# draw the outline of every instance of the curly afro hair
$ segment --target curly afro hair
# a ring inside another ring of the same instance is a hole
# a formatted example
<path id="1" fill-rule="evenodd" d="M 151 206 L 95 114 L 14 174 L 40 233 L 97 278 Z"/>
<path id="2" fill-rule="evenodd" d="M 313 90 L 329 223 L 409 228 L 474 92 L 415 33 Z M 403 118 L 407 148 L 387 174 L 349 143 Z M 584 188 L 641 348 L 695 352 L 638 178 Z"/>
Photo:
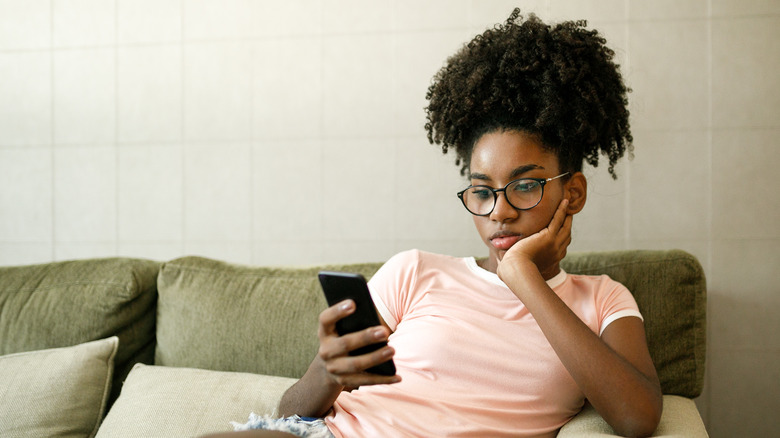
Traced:
<path id="1" fill-rule="evenodd" d="M 474 145 L 483 134 L 496 131 L 516 130 L 539 136 L 543 146 L 557 155 L 562 171 L 581 171 L 584 160 L 597 167 L 600 152 L 609 158 L 609 173 L 616 179 L 614 165 L 627 149 L 630 155 L 633 149 L 629 123 L 627 94 L 630 90 L 624 85 L 618 66 L 613 61 L 614 52 L 605 46 L 606 40 L 595 30 L 587 30 L 585 21 L 565 22 L 552 26 L 544 23 L 532 13 L 525 21 L 516 8 L 504 24 L 487 30 L 459 50 L 434 77 L 426 96 L 428 101 L 426 129 L 430 143 L 440 145 L 444 153 L 454 147 L 457 157 L 456 164 L 461 165 L 461 174 L 466 174 Z"/>

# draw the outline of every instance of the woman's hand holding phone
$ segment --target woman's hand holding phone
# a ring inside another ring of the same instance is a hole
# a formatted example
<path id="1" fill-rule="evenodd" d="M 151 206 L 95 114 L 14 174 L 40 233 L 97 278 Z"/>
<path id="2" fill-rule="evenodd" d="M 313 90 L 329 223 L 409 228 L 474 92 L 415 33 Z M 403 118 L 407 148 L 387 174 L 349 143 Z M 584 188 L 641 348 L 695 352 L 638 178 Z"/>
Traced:
<path id="1" fill-rule="evenodd" d="M 399 381 L 393 361 L 394 350 L 386 344 L 391 331 L 380 320 L 364 277 L 358 274 L 327 271 L 319 272 L 318 278 L 330 307 L 320 314 L 319 327 L 319 338 L 320 344 L 319 357 L 329 378 L 349 389 L 364 385 L 394 383 Z"/>
<path id="2" fill-rule="evenodd" d="M 375 351 L 355 356 L 350 355 L 351 351 L 380 342 L 386 342 L 390 333 L 389 329 L 381 325 L 368 328 L 341 336 L 336 329 L 337 322 L 354 313 L 356 309 L 355 301 L 348 299 L 329 307 L 320 313 L 318 334 L 320 346 L 318 356 L 328 377 L 349 391 L 363 385 L 388 384 L 400 382 L 400 377 L 396 375 L 388 376 L 365 372 L 366 370 L 391 360 L 394 354 L 393 348 L 387 345 Z"/>

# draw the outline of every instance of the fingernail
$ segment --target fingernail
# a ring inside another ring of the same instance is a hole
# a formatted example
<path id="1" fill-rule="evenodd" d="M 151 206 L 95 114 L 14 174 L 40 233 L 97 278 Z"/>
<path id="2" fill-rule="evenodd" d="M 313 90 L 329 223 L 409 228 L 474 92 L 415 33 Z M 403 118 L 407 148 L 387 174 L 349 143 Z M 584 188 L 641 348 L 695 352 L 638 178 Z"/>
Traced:
<path id="1" fill-rule="evenodd" d="M 340 309 L 341 310 L 348 310 L 352 307 L 353 303 L 352 300 L 346 300 L 341 304 Z"/>
<path id="2" fill-rule="evenodd" d="M 385 335 L 385 332 L 383 328 L 379 328 L 375 330 L 373 334 L 376 339 L 383 339 Z"/>

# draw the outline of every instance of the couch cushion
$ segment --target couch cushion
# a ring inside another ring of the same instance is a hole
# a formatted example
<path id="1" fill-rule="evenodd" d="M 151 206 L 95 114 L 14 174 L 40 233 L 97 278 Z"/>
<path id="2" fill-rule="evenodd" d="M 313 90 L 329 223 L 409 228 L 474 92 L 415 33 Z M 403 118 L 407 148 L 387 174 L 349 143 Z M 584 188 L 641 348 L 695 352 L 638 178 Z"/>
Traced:
<path id="1" fill-rule="evenodd" d="M 681 250 L 655 251 L 630 250 L 626 251 L 582 253 L 570 254 L 561 265 L 567 272 L 593 275 L 604 274 L 623 284 L 632 292 L 644 317 L 649 349 L 659 375 L 663 392 L 693 398 L 700 395 L 703 387 L 706 349 L 706 287 L 704 274 L 701 266 L 695 257 Z"/>
<path id="2" fill-rule="evenodd" d="M 316 275 L 322 269 L 358 272 L 369 278 L 380 267 L 381 263 L 303 268 L 277 268 L 244 266 L 198 257 L 185 257 L 165 263 L 161 269 L 158 282 L 159 294 L 155 364 L 227 371 L 237 371 L 298 378 L 303 375 L 318 349 L 317 332 L 318 313 L 327 306 Z"/>
<path id="3" fill-rule="evenodd" d="M 708 438 L 707 432 L 694 401 L 688 398 L 672 395 L 663 395 L 663 410 L 659 425 L 652 436 L 657 438 L 665 437 Z M 619 437 L 607 423 L 590 404 L 586 404 L 583 410 L 579 413 L 560 429 L 557 438 L 598 438 Z"/>
<path id="4" fill-rule="evenodd" d="M 159 263 L 146 260 L 119 258 L 106 258 L 0 268 L 0 354 L 4 354 L 68 346 L 116 335 L 120 341 L 116 359 L 114 386 L 116 394 L 124 377 L 135 362 L 142 361 L 150 363 L 153 359 L 156 294 L 156 281 Z"/>
<path id="5" fill-rule="evenodd" d="M 0 395 L 0 437 L 94 437 L 103 415 L 110 389 L 114 355 L 117 350 L 118 338 L 111 338 L 63 348 L 51 349 L 0 356 Z"/>
<path id="6" fill-rule="evenodd" d="M 98 438 L 125 438 L 148 437 L 167 438 L 193 437 L 208 433 L 233 430 L 230 422 L 246 423 L 251 411 L 261 415 L 276 415 L 279 401 L 284 392 L 297 380 L 282 377 L 170 367 L 148 366 L 138 364 L 130 373 L 124 385 L 120 396 L 106 417 L 98 432 Z"/>

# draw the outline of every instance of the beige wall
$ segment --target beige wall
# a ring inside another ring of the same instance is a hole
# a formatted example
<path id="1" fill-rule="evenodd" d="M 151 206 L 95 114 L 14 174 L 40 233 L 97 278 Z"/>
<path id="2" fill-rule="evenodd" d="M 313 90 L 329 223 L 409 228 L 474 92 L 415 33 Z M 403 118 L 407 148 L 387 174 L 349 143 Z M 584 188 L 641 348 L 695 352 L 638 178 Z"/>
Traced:
<path id="1" fill-rule="evenodd" d="M 709 287 L 709 359 L 705 394 L 697 401 L 712 437 L 780 436 L 780 317 L 780 294 L 773 276 L 780 271 L 780 171 L 780 49 L 780 1 L 758 0 L 444 1 L 285 0 L 269 1 L 207 0 L 0 0 L 0 264 L 19 264 L 73 258 L 120 255 L 167 259 L 191 253 L 250 264 L 304 264 L 383 259 L 410 247 L 461 255 L 484 253 L 454 193 L 464 185 L 450 156 L 443 156 L 425 139 L 423 105 L 428 82 L 447 56 L 478 31 L 504 19 L 516 3 L 546 19 L 589 19 L 592 26 L 602 29 L 616 52 L 630 87 L 636 158 L 619 166 L 620 179 L 613 183 L 603 167 L 590 170 L 589 206 L 575 221 L 575 250 L 682 247 L 698 257 L 707 271 Z"/>

